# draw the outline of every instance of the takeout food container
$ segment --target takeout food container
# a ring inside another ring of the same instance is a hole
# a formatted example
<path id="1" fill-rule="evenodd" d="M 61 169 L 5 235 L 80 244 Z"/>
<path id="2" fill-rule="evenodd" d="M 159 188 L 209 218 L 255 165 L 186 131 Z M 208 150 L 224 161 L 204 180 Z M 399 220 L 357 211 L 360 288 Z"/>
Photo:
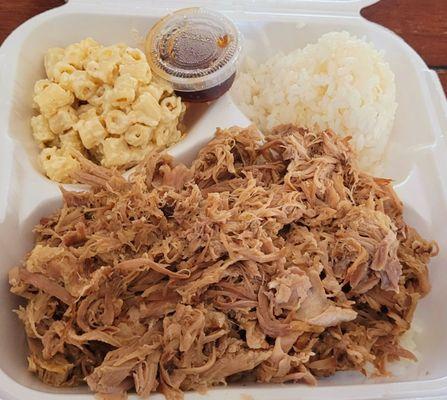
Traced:
<path id="1" fill-rule="evenodd" d="M 7 275 L 10 268 L 18 264 L 33 244 L 32 228 L 42 216 L 56 209 L 61 202 L 58 185 L 44 177 L 37 164 L 38 149 L 32 138 L 29 122 L 31 113 L 33 83 L 44 76 L 43 54 L 49 47 L 64 46 L 90 36 L 105 44 L 125 42 L 129 45 L 142 47 L 145 33 L 157 20 L 168 12 L 187 6 L 203 6 L 218 10 L 233 19 L 244 36 L 244 52 L 260 62 L 280 51 L 286 52 L 314 41 L 324 33 L 336 30 L 346 30 L 373 42 L 377 48 L 385 50 L 387 59 L 396 77 L 398 110 L 384 166 L 383 176 L 394 178 L 397 192 L 405 204 L 406 219 L 425 237 L 439 241 L 441 252 L 430 264 L 432 291 L 418 306 L 414 322 L 413 335 L 416 345 L 417 363 L 401 362 L 389 367 L 395 375 L 389 378 L 367 378 L 355 373 L 340 373 L 321 381 L 318 387 L 310 387 L 302 384 L 230 386 L 211 389 L 205 396 L 187 392 L 186 399 L 307 399 L 416 399 L 447 398 L 447 313 L 444 308 L 447 289 L 446 251 L 447 227 L 445 220 L 447 213 L 447 105 L 438 78 L 412 49 L 390 31 L 362 19 L 359 13 L 361 8 L 374 2 L 370 0 L 280 0 L 276 1 L 226 0 L 209 1 L 95 0 L 69 0 L 68 4 L 31 19 L 12 33 L 0 49 L 0 266 L 2 289 L 0 293 L 0 398 L 4 400 L 39 399 L 93 399 L 87 388 L 57 389 L 44 385 L 27 370 L 23 327 L 11 310 L 17 306 L 17 299 L 9 293 Z M 183 161 L 191 160 L 199 148 L 212 137 L 216 126 L 247 125 L 248 121 L 237 108 L 228 94 L 204 111 L 184 140 L 170 150 L 171 154 Z"/>

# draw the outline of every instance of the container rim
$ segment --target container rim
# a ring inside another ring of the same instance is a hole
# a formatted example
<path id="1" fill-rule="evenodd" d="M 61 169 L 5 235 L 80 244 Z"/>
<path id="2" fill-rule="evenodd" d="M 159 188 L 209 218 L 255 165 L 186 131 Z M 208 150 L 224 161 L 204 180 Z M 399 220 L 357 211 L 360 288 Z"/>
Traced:
<path id="1" fill-rule="evenodd" d="M 282 399 L 295 399 L 300 396 L 309 400 L 320 398 L 341 398 L 345 400 L 370 400 L 386 395 L 388 399 L 408 399 L 413 398 L 436 399 L 445 399 L 447 391 L 447 376 L 435 379 L 403 382 L 370 383 L 341 386 L 320 386 L 317 391 L 311 388 L 301 387 L 297 394 L 296 386 L 270 387 L 266 385 L 258 387 L 260 393 L 255 395 L 257 400 L 268 400 L 280 393 Z M 119 0 L 68 0 L 67 4 L 37 16 L 26 22 L 15 30 L 4 42 L 0 48 L 0 60 L 13 60 L 1 66 L 1 75 L 2 81 L 0 85 L 4 93 L 11 93 L 12 83 L 6 78 L 16 67 L 19 51 L 24 40 L 31 32 L 33 28 L 49 19 L 77 13 L 106 14 L 112 13 L 117 10 L 123 15 L 139 14 L 142 8 L 149 8 L 153 6 L 158 11 L 166 11 L 166 7 L 181 7 L 182 3 L 178 0 L 168 0 L 156 6 L 151 0 L 134 0 L 127 2 L 125 10 Z M 349 15 L 355 11 L 345 13 L 349 5 L 363 6 L 373 4 L 376 0 L 344 0 L 345 6 L 341 7 L 341 1 L 280 1 L 276 2 L 261 0 L 260 3 L 267 7 L 259 12 L 281 13 L 283 9 L 272 8 L 277 4 L 288 5 L 288 14 L 301 14 L 303 6 L 311 4 L 316 6 L 311 9 L 307 9 L 306 13 L 315 13 L 319 10 L 326 15 L 342 16 Z M 60 400 L 63 395 L 35 390 L 20 384 L 0 369 L 0 398 L 7 400 L 22 398 L 30 400 L 41 400 L 42 396 L 50 400 Z M 406 44 L 403 40 L 399 39 L 401 47 L 406 46 L 406 51 L 413 62 L 422 75 L 430 71 L 417 53 Z M 447 104 L 444 97 L 438 97 L 438 107 L 433 107 L 435 115 L 438 121 L 443 121 L 443 126 L 447 127 Z M 223 389 L 213 389 L 213 393 L 219 390 L 229 390 L 230 396 L 239 396 L 244 393 L 248 395 L 252 393 L 250 387 L 230 387 Z M 0 140 L 10 139 L 4 124 L 0 126 Z M 389 36 L 394 34 L 382 27 L 364 20 L 363 23 L 368 24 L 377 30 L 388 31 Z M 434 88 L 441 94 L 439 82 L 434 75 L 430 73 L 430 79 L 434 79 Z M 433 104 L 433 100 L 428 94 L 434 94 L 432 88 L 427 86 L 427 100 Z M 91 395 L 80 395 L 74 395 L 80 400 L 92 399 Z M 7 121 L 5 112 L 0 109 L 0 120 Z M 7 190 L 1 190 L 0 195 L 1 199 L 6 199 Z M 217 0 L 215 4 L 231 4 L 236 2 L 221 2 Z M 244 7 L 253 2 L 241 0 Z M 7 95 L 0 98 L 5 98 L 5 106 L 9 105 L 10 100 L 6 100 Z M 340 12 L 334 11 L 335 5 L 340 5 Z M 199 1 L 194 3 L 206 4 L 206 1 Z M 297 4 L 296 9 L 290 6 Z M 421 84 L 425 83 L 421 76 Z M 337 395 L 333 396 L 336 388 Z M 359 14 L 354 17 L 361 18 Z"/>

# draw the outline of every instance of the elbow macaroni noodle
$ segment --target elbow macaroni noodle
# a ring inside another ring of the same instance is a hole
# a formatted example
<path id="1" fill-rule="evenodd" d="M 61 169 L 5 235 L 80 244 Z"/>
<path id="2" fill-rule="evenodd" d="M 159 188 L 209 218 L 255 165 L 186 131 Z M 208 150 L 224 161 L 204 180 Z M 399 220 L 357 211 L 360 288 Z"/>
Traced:
<path id="1" fill-rule="evenodd" d="M 47 78 L 35 82 L 33 103 L 39 114 L 31 118 L 33 136 L 41 148 L 40 162 L 45 173 L 50 179 L 65 183 L 70 182 L 70 174 L 78 168 L 79 164 L 72 151 L 75 150 L 97 163 L 107 167 L 127 168 L 142 160 L 152 149 L 170 146 L 180 140 L 182 135 L 178 126 L 186 107 L 175 94 L 169 83 L 153 76 L 143 52 L 122 44 L 103 46 L 90 38 L 63 48 L 52 48 L 45 53 L 44 64 Z"/>

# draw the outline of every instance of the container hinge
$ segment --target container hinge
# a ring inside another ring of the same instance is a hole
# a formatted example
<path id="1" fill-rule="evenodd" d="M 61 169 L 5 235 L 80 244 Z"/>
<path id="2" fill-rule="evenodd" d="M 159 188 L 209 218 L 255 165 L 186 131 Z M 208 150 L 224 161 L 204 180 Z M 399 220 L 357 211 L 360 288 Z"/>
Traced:
<path id="1" fill-rule="evenodd" d="M 182 0 L 128 0 L 125 7 L 130 10 L 134 7 L 138 9 L 172 9 L 197 6 L 211 8 L 229 12 L 254 13 L 264 13 L 307 14 L 307 13 L 333 15 L 360 15 L 360 10 L 365 7 L 377 2 L 379 0 L 274 0 L 260 0 L 255 2 L 252 0 L 215 0 L 211 2 L 208 0 L 192 0 L 188 1 L 187 6 Z M 122 7 L 123 3 L 122 0 L 65 0 L 67 4 L 74 5 L 79 4 L 93 6 L 96 8 L 106 7 L 110 7 L 114 8 L 118 6 Z"/>

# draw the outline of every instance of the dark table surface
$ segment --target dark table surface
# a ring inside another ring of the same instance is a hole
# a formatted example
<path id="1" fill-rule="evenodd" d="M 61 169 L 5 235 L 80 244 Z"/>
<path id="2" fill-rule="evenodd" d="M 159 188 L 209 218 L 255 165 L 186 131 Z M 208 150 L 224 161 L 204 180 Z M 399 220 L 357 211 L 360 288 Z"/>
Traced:
<path id="1" fill-rule="evenodd" d="M 362 15 L 367 19 L 387 27 L 399 35 L 405 40 L 420 54 L 427 64 L 437 72 L 446 93 L 447 93 L 447 0 L 382 0 L 377 3 L 362 10 Z M 48 9 L 64 4 L 64 0 L 0 0 L 0 44 L 12 30 L 31 17 Z"/>

